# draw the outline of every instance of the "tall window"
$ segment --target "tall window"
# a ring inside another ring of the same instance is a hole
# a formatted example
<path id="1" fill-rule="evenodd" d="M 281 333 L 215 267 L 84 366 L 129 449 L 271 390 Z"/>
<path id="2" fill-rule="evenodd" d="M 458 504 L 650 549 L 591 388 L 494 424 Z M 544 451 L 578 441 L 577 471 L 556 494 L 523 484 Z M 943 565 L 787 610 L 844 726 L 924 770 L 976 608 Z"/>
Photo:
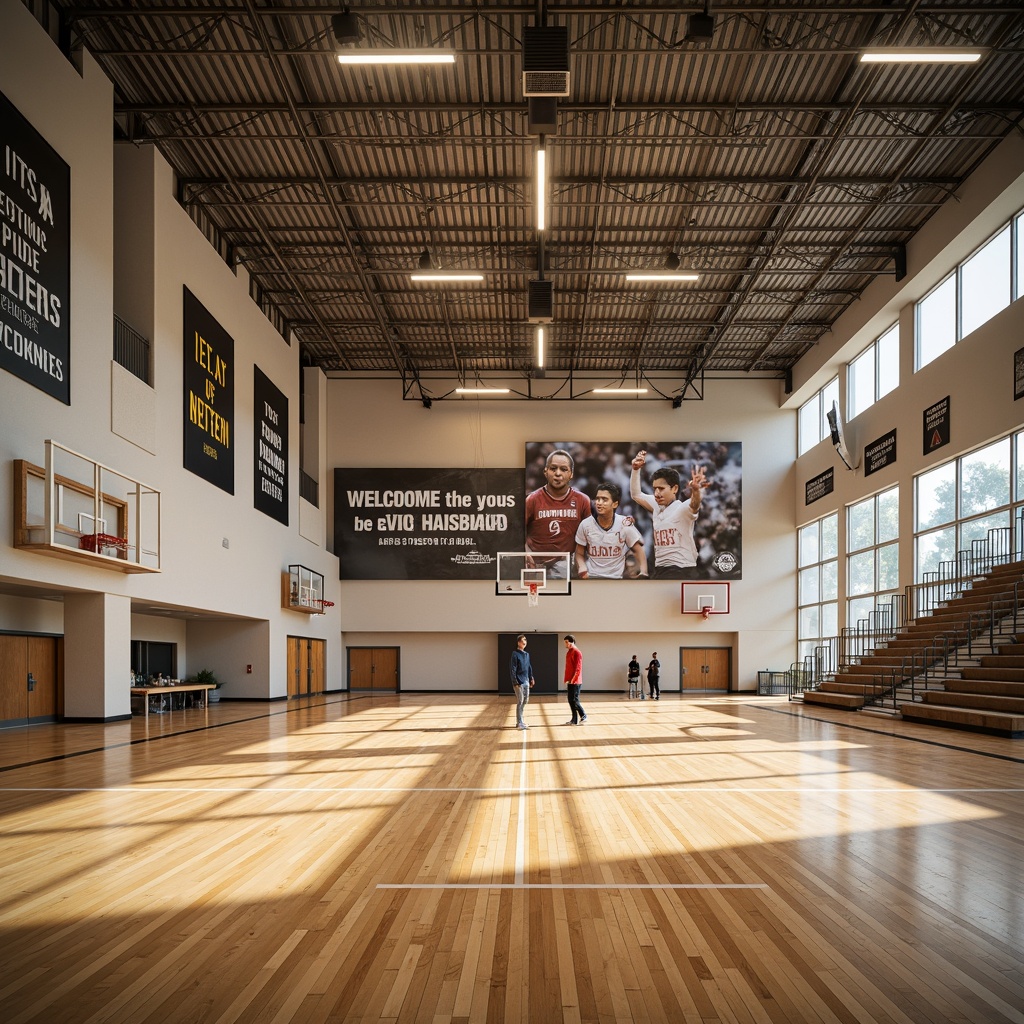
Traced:
<path id="1" fill-rule="evenodd" d="M 838 513 L 834 513 L 818 521 L 798 529 L 798 655 L 801 660 L 811 655 L 823 641 L 838 636 Z"/>
<path id="2" fill-rule="evenodd" d="M 996 236 L 961 265 L 960 272 L 960 300 L 961 314 L 960 337 L 964 337 L 989 320 L 1010 303 L 1012 291 L 1011 264 L 1011 228 L 1008 223 Z"/>
<path id="3" fill-rule="evenodd" d="M 848 417 L 852 419 L 899 385 L 899 336 L 898 325 L 893 325 L 849 364 L 847 393 Z"/>
<path id="4" fill-rule="evenodd" d="M 955 345 L 956 339 L 956 273 L 949 276 L 918 303 L 916 311 L 916 370 L 921 368 Z"/>
<path id="5" fill-rule="evenodd" d="M 1013 447 L 1017 447 L 1016 466 L 1020 467 L 1023 433 L 1014 438 L 1006 437 L 917 477 L 915 481 L 916 500 L 915 515 L 915 580 L 922 582 L 926 574 L 939 572 L 945 562 L 947 575 L 958 575 L 955 564 L 959 552 L 970 552 L 974 541 L 987 542 L 991 530 L 1009 528 L 1012 524 L 1013 504 L 1011 498 L 1012 467 L 1014 463 Z M 1018 475 L 1017 494 L 1021 498 L 1021 486 Z"/>
<path id="6" fill-rule="evenodd" d="M 1024 214 L 1019 213 L 916 305 L 916 321 L 915 371 L 922 368 L 993 317 L 1024 292 L 1024 270 L 1021 265 L 1022 242 L 1021 234 L 1024 229 Z"/>
<path id="7" fill-rule="evenodd" d="M 890 607 L 888 599 L 899 592 L 899 549 L 898 540 L 899 492 L 896 486 L 879 494 L 849 506 L 847 512 L 847 624 L 853 626 L 862 621 L 874 620 L 882 625 L 877 610 Z"/>
<path id="8" fill-rule="evenodd" d="M 839 400 L 839 382 L 836 376 L 800 408 L 798 418 L 798 455 L 802 455 L 822 440 L 830 436 L 830 431 L 826 416 L 827 412 L 831 410 L 833 402 Z"/>

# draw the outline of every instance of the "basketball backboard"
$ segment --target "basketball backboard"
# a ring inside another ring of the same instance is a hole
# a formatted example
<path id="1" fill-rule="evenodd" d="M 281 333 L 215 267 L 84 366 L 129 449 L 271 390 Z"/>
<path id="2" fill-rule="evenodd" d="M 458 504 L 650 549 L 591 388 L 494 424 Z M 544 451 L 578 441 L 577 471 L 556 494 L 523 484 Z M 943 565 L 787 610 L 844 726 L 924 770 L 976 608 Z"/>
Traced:
<path id="1" fill-rule="evenodd" d="M 730 610 L 730 583 L 713 581 L 685 581 L 681 583 L 682 593 L 681 611 L 685 614 L 699 614 L 706 618 L 713 614 L 728 614 Z"/>
<path id="2" fill-rule="evenodd" d="M 501 596 L 529 596 L 531 584 L 544 596 L 569 594 L 571 590 L 570 567 L 570 554 L 566 552 L 547 552 L 543 553 L 520 551 L 497 553 L 496 595 Z"/>

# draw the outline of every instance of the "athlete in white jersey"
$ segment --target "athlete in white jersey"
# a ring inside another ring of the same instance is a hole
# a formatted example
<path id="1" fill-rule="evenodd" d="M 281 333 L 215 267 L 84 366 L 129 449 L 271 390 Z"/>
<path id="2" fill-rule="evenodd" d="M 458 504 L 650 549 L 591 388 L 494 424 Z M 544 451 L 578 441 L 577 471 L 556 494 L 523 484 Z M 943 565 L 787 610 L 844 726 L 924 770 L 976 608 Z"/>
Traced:
<path id="1" fill-rule="evenodd" d="M 575 536 L 577 570 L 580 578 L 624 578 L 627 551 L 632 550 L 638 566 L 637 576 L 647 577 L 647 565 L 642 536 L 630 520 L 616 513 L 621 495 L 618 485 L 609 482 L 599 485 L 592 502 L 594 513 L 580 524 Z"/>
<path id="2" fill-rule="evenodd" d="M 703 491 L 708 485 L 703 466 L 694 465 L 689 483 L 690 499 L 686 504 L 678 499 L 680 483 L 679 473 L 671 468 L 662 468 L 655 471 L 652 478 L 654 492 L 653 496 L 643 494 L 640 487 L 640 471 L 646 460 L 646 452 L 641 450 L 633 460 L 630 484 L 631 497 L 634 502 L 652 513 L 655 554 L 655 562 L 652 579 L 685 579 L 694 577 L 698 551 L 694 539 L 694 527 L 702 501 Z"/>

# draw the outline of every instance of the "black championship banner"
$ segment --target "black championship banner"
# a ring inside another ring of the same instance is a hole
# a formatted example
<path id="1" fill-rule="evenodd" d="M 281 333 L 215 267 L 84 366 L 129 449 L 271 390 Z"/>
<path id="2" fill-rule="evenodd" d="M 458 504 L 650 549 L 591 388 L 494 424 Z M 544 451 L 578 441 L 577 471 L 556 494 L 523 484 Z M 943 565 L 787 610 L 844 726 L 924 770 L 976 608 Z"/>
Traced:
<path id="1" fill-rule="evenodd" d="M 834 468 L 830 468 L 805 482 L 805 507 L 834 491 Z"/>
<path id="2" fill-rule="evenodd" d="M 288 526 L 288 399 L 258 367 L 254 367 L 254 508 Z"/>
<path id="3" fill-rule="evenodd" d="M 0 125 L 4 154 L 4 172 L 0 192 L 0 367 L 70 406 L 70 168 L 10 102 L 0 94 Z"/>
<path id="4" fill-rule="evenodd" d="M 864 475 L 868 476 L 896 462 L 897 450 L 897 431 L 894 429 L 867 445 L 864 450 Z"/>
<path id="5" fill-rule="evenodd" d="M 950 395 L 946 397 L 923 411 L 923 453 L 926 457 L 931 452 L 950 443 Z"/>
<path id="6" fill-rule="evenodd" d="M 336 469 L 334 475 L 334 538 L 342 580 L 396 579 L 419 580 L 494 580 L 498 552 L 524 550 L 524 531 L 522 497 L 523 475 L 522 469 L 416 469 Z"/>
<path id="7" fill-rule="evenodd" d="M 191 292 L 185 287 L 183 320 L 184 384 L 184 467 L 228 493 L 234 494 L 233 423 L 234 401 L 233 340 Z"/>

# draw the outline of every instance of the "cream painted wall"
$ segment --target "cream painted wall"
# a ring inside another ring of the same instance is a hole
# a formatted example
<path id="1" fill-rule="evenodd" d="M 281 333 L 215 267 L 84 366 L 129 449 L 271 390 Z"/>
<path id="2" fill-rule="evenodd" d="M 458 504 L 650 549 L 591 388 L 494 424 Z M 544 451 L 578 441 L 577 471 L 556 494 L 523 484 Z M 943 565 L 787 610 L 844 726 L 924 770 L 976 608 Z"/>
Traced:
<path id="1" fill-rule="evenodd" d="M 846 470 L 827 439 L 796 460 L 795 497 L 797 525 L 809 523 L 889 487 L 900 487 L 900 586 L 914 581 L 914 477 L 1024 426 L 1024 400 L 1013 399 L 1013 353 L 1024 345 L 1024 299 L 1016 301 L 915 374 L 915 304 L 1024 206 L 1024 141 L 1015 135 L 1009 138 L 966 184 L 957 199 L 948 201 L 909 246 L 911 273 L 898 290 L 890 279 L 877 281 L 840 321 L 830 345 L 816 350 L 801 362 L 801 377 L 820 385 L 839 373 L 841 408 L 846 409 L 846 361 L 852 358 L 896 321 L 900 327 L 900 387 L 845 424 L 845 439 L 854 456 L 854 471 Z M 950 400 L 950 443 L 925 455 L 923 411 L 948 396 Z M 866 477 L 863 466 L 863 449 L 895 428 L 897 436 L 897 462 Z M 834 492 L 806 506 L 805 483 L 834 466 Z M 846 515 L 839 515 L 840 552 L 846 549 Z M 846 562 L 839 558 L 839 594 L 846 592 Z M 888 296 L 874 316 L 870 299 L 884 295 Z M 801 402 L 811 396 L 801 392 Z"/>
<path id="2" fill-rule="evenodd" d="M 173 173 L 153 148 L 112 144 L 113 89 L 86 52 L 80 77 L 18 0 L 0 0 L 0 88 L 71 167 L 71 407 L 62 405 L 7 372 L 0 375 L 0 466 L 6 483 L 0 493 L 0 579 L 75 597 L 84 609 L 108 606 L 111 598 L 179 607 L 188 638 L 178 657 L 184 673 L 197 659 L 217 663 L 242 696 L 272 696 L 284 692 L 288 633 L 326 640 L 329 685 L 340 686 L 341 654 L 338 610 L 314 617 L 282 608 L 281 573 L 296 562 L 324 574 L 329 599 L 339 602 L 338 568 L 313 517 L 304 537 L 299 532 L 299 361 L 297 347 L 282 339 L 249 296 L 247 275 L 229 269 L 176 202 Z M 13 548 L 12 459 L 43 463 L 45 439 L 51 438 L 161 491 L 161 574 L 133 577 Z M 183 469 L 183 287 L 187 285 L 235 341 L 234 495 L 222 491 Z M 258 365 L 289 399 L 290 523 L 287 527 L 253 509 L 253 364 Z M 68 712 L 85 717 L 117 715 L 126 704 L 132 616 L 107 615 L 102 636 L 108 646 L 78 645 L 89 664 L 66 674 Z M 111 383 L 113 316 L 116 310 L 150 338 L 153 349 L 153 388 L 143 413 L 150 418 L 144 448 L 110 429 L 118 420 Z M 0 629 L 55 631 L 72 627 L 61 605 L 29 598 L 0 599 Z M 197 611 L 222 616 L 195 631 L 190 614 Z M 125 673 L 109 671 L 123 652 Z"/>
<path id="3" fill-rule="evenodd" d="M 643 667 L 656 650 L 662 665 L 661 688 L 666 693 L 680 690 L 680 649 L 686 647 L 730 648 L 737 658 L 741 641 L 753 646 L 752 657 L 766 651 L 756 630 L 737 633 L 715 629 L 660 634 L 648 632 L 586 632 L 556 627 L 550 618 L 541 624 L 532 614 L 543 609 L 527 609 L 521 600 L 522 611 L 515 626 L 497 632 L 558 633 L 559 637 L 571 631 L 584 655 L 584 692 L 619 693 L 626 690 L 626 667 L 632 654 L 636 652 Z M 369 632 L 345 636 L 346 647 L 400 647 L 400 676 L 402 692 L 442 692 L 456 690 L 495 692 L 501 676 L 507 675 L 507 666 L 498 663 L 498 637 L 496 632 L 405 633 Z M 555 681 L 563 695 L 562 675 L 564 667 L 563 649 L 560 643 Z M 736 664 L 732 665 L 735 684 Z"/>
<path id="4" fill-rule="evenodd" d="M 538 609 L 528 609 L 525 600 L 495 596 L 493 582 L 347 581 L 340 594 L 344 645 L 373 646 L 381 636 L 402 647 L 404 689 L 479 688 L 469 683 L 484 673 L 492 675 L 497 633 L 536 629 L 589 637 L 595 664 L 617 665 L 626 646 L 662 652 L 708 643 L 724 630 L 735 649 L 733 686 L 739 689 L 754 689 L 758 669 L 788 667 L 795 657 L 795 608 L 792 465 L 795 453 L 795 415 L 778 409 L 778 383 L 769 380 L 707 381 L 705 399 L 672 411 L 669 402 L 587 400 L 571 402 L 439 401 L 428 411 L 417 401 L 402 401 L 398 382 L 329 380 L 329 467 L 523 467 L 526 441 L 652 438 L 743 442 L 744 579 L 733 584 L 731 614 L 706 621 L 681 614 L 679 583 L 595 581 L 574 583 L 571 597 L 542 596 Z M 616 669 L 591 681 L 593 688 L 618 688 Z M 624 635 L 633 639 L 604 643 L 607 635 Z"/>
<path id="5" fill-rule="evenodd" d="M 793 368 L 793 393 L 781 397 L 786 408 L 798 408 L 891 325 L 913 304 L 929 292 L 955 265 L 987 240 L 996 229 L 1024 206 L 1024 136 L 1013 132 L 907 244 L 907 276 L 899 283 L 893 275 L 880 275 L 865 291 L 860 300 L 849 307 L 830 332 Z"/>

